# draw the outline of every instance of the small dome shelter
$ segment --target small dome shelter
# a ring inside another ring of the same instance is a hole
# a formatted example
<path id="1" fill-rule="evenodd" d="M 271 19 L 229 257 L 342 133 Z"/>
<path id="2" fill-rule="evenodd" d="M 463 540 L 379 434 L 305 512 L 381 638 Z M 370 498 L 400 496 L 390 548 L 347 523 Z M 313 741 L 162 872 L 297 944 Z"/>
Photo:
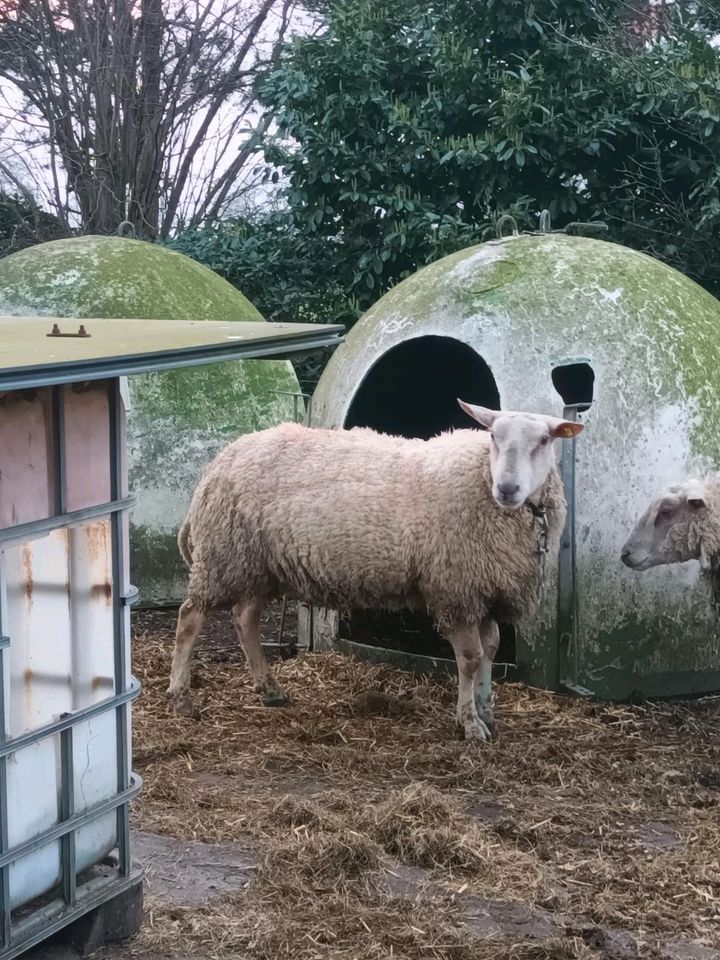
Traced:
<path id="1" fill-rule="evenodd" d="M 179 603 L 184 597 L 185 569 L 177 550 L 176 535 L 197 479 L 206 464 L 222 446 L 240 434 L 292 418 L 299 385 L 290 361 L 253 359 L 137 376 L 130 381 L 129 446 L 130 484 L 138 499 L 131 518 L 132 563 L 143 604 Z M 56 317 L 173 320 L 261 321 L 261 314 L 237 289 L 206 267 L 161 245 L 119 237 L 86 236 L 39 244 L 0 260 L 0 314 L 20 316 L 50 315 Z"/>
<path id="2" fill-rule="evenodd" d="M 609 699 L 699 694 L 720 689 L 720 622 L 696 563 L 636 573 L 620 563 L 621 544 L 652 496 L 667 483 L 720 465 L 720 303 L 689 279 L 653 258 L 609 242 L 580 236 L 546 232 L 502 238 L 455 253 L 417 272 L 384 295 L 359 321 L 327 365 L 313 397 L 313 424 L 336 428 L 367 426 L 383 432 L 427 438 L 450 428 L 473 428 L 473 423 L 457 407 L 456 398 L 498 409 L 525 410 L 582 419 L 587 427 L 577 441 L 564 441 L 560 460 L 570 510 L 558 568 L 547 572 L 545 598 L 536 616 L 514 628 L 502 625 L 498 665 L 509 677 L 554 690 L 568 689 Z M 419 666 L 418 655 L 450 659 L 451 649 L 434 632 L 428 616 L 355 613 L 339 618 L 331 611 L 301 609 L 302 638 L 319 648 L 336 645 L 357 655 Z"/>

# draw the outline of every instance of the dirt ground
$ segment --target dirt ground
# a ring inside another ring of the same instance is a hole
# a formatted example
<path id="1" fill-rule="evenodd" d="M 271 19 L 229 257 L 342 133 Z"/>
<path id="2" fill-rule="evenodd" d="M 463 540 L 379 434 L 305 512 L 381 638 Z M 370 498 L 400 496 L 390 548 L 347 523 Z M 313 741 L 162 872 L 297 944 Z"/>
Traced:
<path id="1" fill-rule="evenodd" d="M 146 959 L 245 958 L 265 960 L 570 960 L 574 958 L 720 960 L 720 697 L 683 705 L 605 706 L 556 696 L 510 684 L 497 687 L 497 739 L 487 746 L 460 741 L 453 727 L 454 684 L 355 662 L 335 655 L 301 655 L 274 666 L 292 704 L 280 710 L 261 707 L 226 616 L 213 619 L 197 652 L 194 695 L 202 713 L 197 721 L 172 717 L 165 699 L 174 627 L 173 613 L 145 613 L 134 616 L 134 670 L 144 688 L 134 711 L 134 758 L 145 787 L 133 813 L 137 854 L 147 869 L 146 921 L 140 934 L 121 949 L 122 956 Z M 276 609 L 265 631 L 274 640 L 279 616 Z M 285 633 L 296 629 L 291 610 Z"/>

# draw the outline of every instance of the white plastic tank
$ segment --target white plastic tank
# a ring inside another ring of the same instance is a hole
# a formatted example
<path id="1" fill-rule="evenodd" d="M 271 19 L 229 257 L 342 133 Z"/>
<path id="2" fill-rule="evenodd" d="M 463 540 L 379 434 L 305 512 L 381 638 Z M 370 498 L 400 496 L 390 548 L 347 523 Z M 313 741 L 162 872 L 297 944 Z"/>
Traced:
<path id="1" fill-rule="evenodd" d="M 6 734 L 11 740 L 112 696 L 115 691 L 115 621 L 111 519 L 108 515 L 5 543 L 0 555 L 2 633 L 10 638 L 4 692 Z M 55 452 L 53 387 L 0 397 L 0 530 L 44 519 L 56 514 L 58 456 Z M 64 458 L 64 509 L 67 513 L 110 502 L 112 471 L 108 382 L 58 387 L 63 410 Z M 7 804 L 8 844 L 11 849 L 30 840 L 62 821 L 61 737 L 59 733 L 11 753 L 7 761 Z M 118 794 L 117 711 L 111 710 L 74 725 L 72 733 L 73 812 L 76 816 Z M 55 839 L 11 864 L 9 874 L 9 904 L 14 909 L 53 889 L 62 881 L 61 840 Z M 78 873 L 103 859 L 117 844 L 117 812 L 113 810 L 79 828 L 75 835 L 75 868 Z"/>

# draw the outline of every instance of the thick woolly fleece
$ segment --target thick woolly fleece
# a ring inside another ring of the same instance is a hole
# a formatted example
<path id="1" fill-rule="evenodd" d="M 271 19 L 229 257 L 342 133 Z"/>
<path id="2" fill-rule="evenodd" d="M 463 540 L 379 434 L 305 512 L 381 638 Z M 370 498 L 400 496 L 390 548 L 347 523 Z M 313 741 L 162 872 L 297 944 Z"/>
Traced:
<path id="1" fill-rule="evenodd" d="M 670 562 L 696 556 L 702 552 L 708 559 L 720 555 L 720 475 L 703 478 L 703 484 L 707 505 L 707 509 L 697 514 L 689 513 L 687 523 L 677 523 L 669 530 L 670 548 Z"/>
<path id="2" fill-rule="evenodd" d="M 201 609 L 223 607 L 255 599 L 268 600 L 285 594 L 337 610 L 426 608 L 444 631 L 479 621 L 487 615 L 509 622 L 528 612 L 534 604 L 540 576 L 536 523 L 527 505 L 516 512 L 502 511 L 491 496 L 488 434 L 463 429 L 425 441 L 380 435 L 368 429 L 324 430 L 286 424 L 242 437 L 223 450 L 208 467 L 195 492 L 187 519 L 177 539 L 190 570 L 188 598 Z M 548 569 L 556 562 L 565 515 L 565 502 L 559 474 L 553 469 L 537 499 L 545 505 L 549 522 Z"/>

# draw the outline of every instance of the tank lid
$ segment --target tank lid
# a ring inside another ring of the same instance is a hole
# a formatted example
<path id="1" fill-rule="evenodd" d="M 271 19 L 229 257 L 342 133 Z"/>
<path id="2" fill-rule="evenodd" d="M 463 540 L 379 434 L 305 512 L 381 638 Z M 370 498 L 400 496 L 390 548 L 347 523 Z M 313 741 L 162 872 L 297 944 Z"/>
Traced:
<path id="1" fill-rule="evenodd" d="M 329 325 L 241 321 L 227 322 L 198 320 L 84 319 L 80 321 L 67 318 L 0 316 L 0 391 L 106 378 L 180 368 L 235 359 L 276 359 L 336 346 L 342 342 L 344 329 L 341 325 Z"/>

